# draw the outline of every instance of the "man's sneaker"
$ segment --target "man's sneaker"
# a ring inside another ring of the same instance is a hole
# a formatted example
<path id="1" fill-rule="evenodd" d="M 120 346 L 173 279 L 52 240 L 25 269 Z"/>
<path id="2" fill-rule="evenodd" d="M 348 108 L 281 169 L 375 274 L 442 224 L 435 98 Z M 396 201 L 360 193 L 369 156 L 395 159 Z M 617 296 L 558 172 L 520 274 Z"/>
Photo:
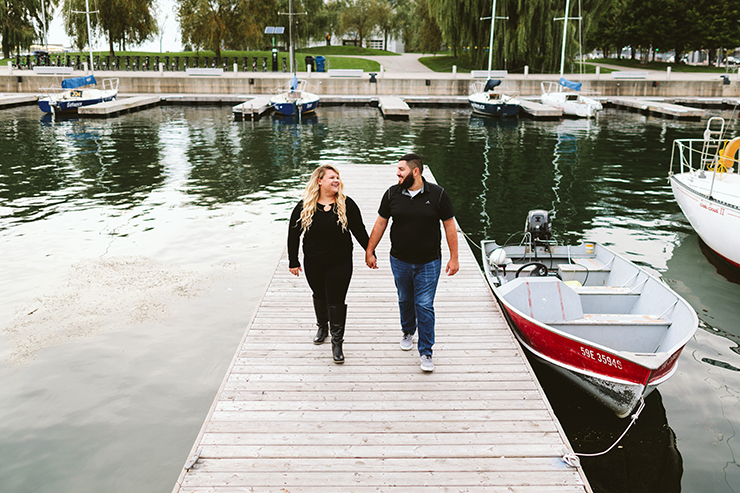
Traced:
<path id="1" fill-rule="evenodd" d="M 428 372 L 433 372 L 434 370 L 434 364 L 431 355 L 422 355 L 420 358 L 420 362 L 421 362 L 420 366 L 423 371 Z"/>
<path id="2" fill-rule="evenodd" d="M 405 333 L 404 334 L 400 342 L 400 346 L 402 350 L 407 351 L 411 350 L 413 347 L 413 334 L 409 334 Z"/>

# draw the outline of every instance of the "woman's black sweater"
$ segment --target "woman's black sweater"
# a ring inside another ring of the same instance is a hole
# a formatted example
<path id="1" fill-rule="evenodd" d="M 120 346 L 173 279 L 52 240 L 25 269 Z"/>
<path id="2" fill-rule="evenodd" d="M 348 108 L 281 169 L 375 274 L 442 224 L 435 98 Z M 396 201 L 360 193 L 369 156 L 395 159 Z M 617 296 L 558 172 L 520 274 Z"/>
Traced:
<path id="1" fill-rule="evenodd" d="M 303 255 L 320 261 L 324 259 L 338 263 L 351 261 L 353 246 L 350 231 L 362 247 L 366 250 L 369 239 L 359 208 L 350 197 L 346 197 L 346 213 L 348 225 L 347 231 L 343 231 L 339 223 L 335 205 L 332 206 L 330 211 L 325 211 L 322 205 L 318 204 L 314 214 L 312 223 L 308 231 L 303 232 L 300 217 L 303 207 L 303 200 L 298 203 L 291 214 L 288 239 L 289 268 L 293 268 L 301 266 L 298 257 L 300 235 L 303 233 Z"/>

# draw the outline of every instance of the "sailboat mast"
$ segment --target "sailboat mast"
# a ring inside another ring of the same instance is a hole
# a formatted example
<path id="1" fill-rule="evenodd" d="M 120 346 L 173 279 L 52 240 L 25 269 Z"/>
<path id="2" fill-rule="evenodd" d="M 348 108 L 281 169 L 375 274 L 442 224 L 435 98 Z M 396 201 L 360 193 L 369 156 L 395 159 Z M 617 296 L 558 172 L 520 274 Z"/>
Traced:
<path id="1" fill-rule="evenodd" d="M 43 34 L 44 34 L 43 38 L 45 50 L 48 53 L 47 28 L 46 24 L 45 9 L 45 2 L 42 0 L 41 4 L 42 8 L 42 12 Z"/>
<path id="2" fill-rule="evenodd" d="M 89 0 L 85 0 L 86 8 L 85 15 L 86 13 L 87 32 L 88 36 L 89 60 L 91 73 L 94 73 L 93 62 L 92 41 L 91 36 L 91 32 L 89 4 Z"/>
<path id="3" fill-rule="evenodd" d="M 293 0 L 289 0 L 289 33 L 290 45 L 289 50 L 290 64 L 290 68 L 291 72 L 295 73 L 294 49 L 293 38 L 293 7 L 294 5 Z"/>
<path id="4" fill-rule="evenodd" d="M 564 65 L 566 45 L 567 33 L 567 28 L 569 12 L 569 6 L 570 0 L 566 0 L 566 5 L 564 19 L 564 27 L 562 47 L 561 53 L 560 76 L 563 77 L 564 73 Z"/>
<path id="5" fill-rule="evenodd" d="M 494 35 L 495 17 L 496 4 L 496 0 L 493 0 L 492 6 L 491 21 L 492 21 L 490 37 L 489 45 L 488 68 L 488 78 L 490 79 L 491 75 L 492 59 L 492 51 Z"/>

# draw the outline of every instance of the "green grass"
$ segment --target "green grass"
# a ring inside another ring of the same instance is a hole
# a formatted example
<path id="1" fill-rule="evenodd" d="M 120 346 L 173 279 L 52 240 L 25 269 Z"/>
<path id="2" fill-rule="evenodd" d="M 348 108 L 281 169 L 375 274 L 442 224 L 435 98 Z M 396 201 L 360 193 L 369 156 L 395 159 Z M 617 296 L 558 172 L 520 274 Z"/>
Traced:
<path id="1" fill-rule="evenodd" d="M 300 48 L 300 52 L 313 55 L 319 55 L 328 56 L 332 55 L 353 56 L 400 56 L 400 54 L 383 50 L 379 50 L 350 46 L 319 46 L 321 47 L 305 48 Z"/>
<path id="2" fill-rule="evenodd" d="M 458 57 L 443 54 L 438 56 L 420 57 L 418 61 L 434 72 L 451 73 L 453 66 L 457 66 L 457 73 L 469 73 L 471 69 L 468 61 Z"/>
<path id="3" fill-rule="evenodd" d="M 671 63 L 655 61 L 646 64 L 642 64 L 640 60 L 608 58 L 609 59 L 596 59 L 586 63 L 589 64 L 602 64 L 613 65 L 636 70 L 653 70 L 666 71 L 667 67 L 671 67 L 672 72 L 697 73 L 725 73 L 725 67 L 711 67 L 700 65 L 690 65 L 682 63 Z M 602 67 L 602 72 L 605 70 Z"/>
<path id="4" fill-rule="evenodd" d="M 313 56 L 320 55 L 326 56 L 327 62 L 327 68 L 340 69 L 361 69 L 367 72 L 379 71 L 381 65 L 377 62 L 360 58 L 355 58 L 344 56 L 328 56 L 318 51 L 305 51 L 301 49 L 296 55 L 296 71 L 306 71 L 305 56 L 309 55 Z M 196 56 L 200 57 L 200 65 L 204 64 L 203 57 L 208 57 L 212 59 L 215 55 L 214 51 L 186 52 L 141 52 L 127 51 L 125 52 L 116 52 L 116 56 L 124 57 L 131 56 L 150 56 L 150 62 L 154 64 L 154 57 L 175 56 L 186 57 L 192 57 Z M 258 57 L 257 67 L 258 71 L 262 71 L 262 58 L 267 56 L 267 66 L 270 71 L 272 55 L 270 51 L 222 51 L 221 56 L 230 58 L 228 70 L 232 69 L 232 57 L 239 57 L 239 70 L 242 70 L 242 57 L 250 57 L 249 66 L 250 71 L 252 58 Z M 285 58 L 287 67 L 289 68 L 288 52 L 278 52 L 278 68 L 282 71 L 282 59 Z M 106 51 L 94 51 L 93 56 L 100 55 L 102 58 L 110 54 Z M 89 53 L 69 52 L 64 55 L 74 56 L 79 55 L 87 57 Z M 0 59 L 0 65 L 5 66 L 9 60 L 15 62 L 15 57 L 8 59 Z M 389 53 L 378 50 L 364 50 L 368 52 L 373 52 L 383 54 Z M 357 49 L 353 47 L 336 47 L 340 48 L 352 48 Z"/>

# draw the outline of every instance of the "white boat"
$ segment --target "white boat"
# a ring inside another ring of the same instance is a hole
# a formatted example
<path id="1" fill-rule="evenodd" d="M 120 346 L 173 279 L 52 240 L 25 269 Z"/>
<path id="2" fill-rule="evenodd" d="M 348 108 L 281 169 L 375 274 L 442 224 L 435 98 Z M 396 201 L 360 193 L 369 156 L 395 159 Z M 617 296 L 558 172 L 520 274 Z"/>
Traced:
<path id="1" fill-rule="evenodd" d="M 561 109 L 564 115 L 573 116 L 583 118 L 591 118 L 595 116 L 597 112 L 603 109 L 602 105 L 598 100 L 583 95 L 579 93 L 581 84 L 577 83 L 561 78 L 559 82 L 545 81 L 541 83 L 542 94 L 541 95 L 541 104 L 554 107 Z"/>
<path id="2" fill-rule="evenodd" d="M 102 88 L 91 87 L 97 84 L 94 75 L 80 77 L 76 77 L 62 80 L 61 87 L 51 88 L 43 88 L 44 95 L 38 97 L 38 105 L 41 111 L 52 114 L 77 112 L 77 108 L 112 100 L 117 98 L 119 78 L 102 79 Z"/>
<path id="3" fill-rule="evenodd" d="M 280 114 L 287 116 L 308 114 L 314 112 L 318 105 L 320 100 L 319 96 L 313 93 L 306 91 L 307 80 L 299 79 L 294 75 L 288 86 L 287 90 L 282 89 L 280 93 L 270 98 L 270 103 L 275 111 Z"/>
<path id="4" fill-rule="evenodd" d="M 644 269 L 597 243 L 586 243 L 574 246 L 561 246 L 552 241 L 548 212 L 540 210 L 529 212 L 523 243 L 516 245 L 499 245 L 493 240 L 482 240 L 482 262 L 486 277 L 507 318 L 516 337 L 526 350 L 593 396 L 620 417 L 627 417 L 645 397 L 675 372 L 679 354 L 698 328 L 698 318 L 691 306 L 664 283 Z"/>
<path id="5" fill-rule="evenodd" d="M 570 7 L 570 1 L 566 0 L 565 17 L 554 20 L 564 20 L 563 38 L 561 52 L 560 77 L 559 82 L 547 81 L 541 83 L 542 94 L 540 99 L 543 105 L 555 107 L 561 110 L 564 115 L 586 118 L 591 118 L 599 111 L 603 109 L 601 103 L 595 99 L 581 94 L 581 83 L 570 81 L 563 77 L 566 48 L 568 19 L 573 19 L 581 21 L 579 2 L 579 16 L 575 18 L 569 17 Z"/>
<path id="6" fill-rule="evenodd" d="M 484 82 L 480 81 L 474 82 L 470 85 L 470 95 L 468 99 L 471 108 L 474 113 L 485 116 L 504 117 L 512 117 L 518 114 L 520 106 L 520 101 L 516 98 L 518 92 L 505 91 L 501 88 L 495 90 L 502 82 L 496 79 L 491 78 L 492 55 L 495 23 L 496 0 L 492 2 L 491 21 L 491 27 L 489 45 L 488 68 L 488 79 Z"/>
<path id="7" fill-rule="evenodd" d="M 669 176 L 674 197 L 693 228 L 708 247 L 731 265 L 740 268 L 740 176 L 736 156 L 740 146 L 740 137 L 728 141 L 724 139 L 724 119 L 717 117 L 711 117 L 708 122 L 702 139 L 680 139 L 674 141 Z"/>

